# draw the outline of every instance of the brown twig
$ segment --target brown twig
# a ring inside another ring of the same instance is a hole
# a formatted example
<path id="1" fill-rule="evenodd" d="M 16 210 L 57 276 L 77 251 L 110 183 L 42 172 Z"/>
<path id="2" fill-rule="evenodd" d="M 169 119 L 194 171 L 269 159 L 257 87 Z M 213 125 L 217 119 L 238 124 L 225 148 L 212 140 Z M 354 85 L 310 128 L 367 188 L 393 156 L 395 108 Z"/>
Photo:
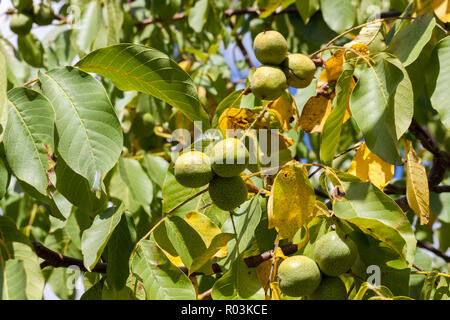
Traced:
<path id="1" fill-rule="evenodd" d="M 446 254 L 435 248 L 429 243 L 421 240 L 418 240 L 417 242 L 417 246 L 425 249 L 433 253 L 441 258 L 446 262 L 449 263 L 450 261 L 450 256 L 447 256 Z"/>

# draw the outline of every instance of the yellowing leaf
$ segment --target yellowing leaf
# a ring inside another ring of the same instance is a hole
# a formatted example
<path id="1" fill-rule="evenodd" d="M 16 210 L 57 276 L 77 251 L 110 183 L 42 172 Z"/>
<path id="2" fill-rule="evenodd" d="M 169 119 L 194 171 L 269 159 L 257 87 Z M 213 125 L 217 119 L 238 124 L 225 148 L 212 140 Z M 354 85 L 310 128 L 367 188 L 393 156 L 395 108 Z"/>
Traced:
<path id="1" fill-rule="evenodd" d="M 205 215 L 197 211 L 187 212 L 184 218 L 187 223 L 194 229 L 197 231 L 207 247 L 209 247 L 214 237 L 221 233 L 220 229 L 210 218 Z M 227 248 L 225 244 L 215 255 L 222 258 L 226 256 Z"/>
<path id="2" fill-rule="evenodd" d="M 184 267 L 184 265 L 180 257 L 181 256 L 173 256 L 169 253 L 163 249 L 161 248 L 160 248 L 166 256 L 170 261 L 173 264 L 177 267 Z"/>
<path id="3" fill-rule="evenodd" d="M 279 287 L 278 282 L 272 282 L 270 283 L 270 287 L 272 290 L 272 300 L 281 300 L 281 289 Z"/>
<path id="4" fill-rule="evenodd" d="M 355 175 L 359 178 L 364 182 L 369 181 L 380 189 L 382 190 L 389 182 L 393 177 L 395 166 L 386 162 L 376 155 L 370 151 L 366 144 L 362 143 L 360 147 L 357 150 L 355 154 L 349 169 L 348 173 Z"/>
<path id="5" fill-rule="evenodd" d="M 189 73 L 192 65 L 192 62 L 188 60 L 182 60 L 184 61 L 180 61 L 178 64 L 185 72 Z"/>
<path id="6" fill-rule="evenodd" d="M 450 22 L 450 1 L 448 0 L 433 0 L 432 3 L 432 8 L 433 8 L 436 15 L 442 22 L 446 23 Z"/>
<path id="7" fill-rule="evenodd" d="M 414 212 L 420 219 L 420 223 L 423 225 L 428 223 L 430 215 L 429 200 L 429 192 L 428 181 L 425 168 L 421 163 L 414 150 L 410 141 L 405 139 L 404 142 L 405 146 L 406 164 L 406 193 L 408 204 Z"/>
<path id="8" fill-rule="evenodd" d="M 283 168 L 277 175 L 274 181 L 271 194 L 269 198 L 268 205 L 269 228 L 275 227 L 281 239 L 287 238 L 291 239 L 302 226 L 307 224 L 314 217 L 315 197 L 314 189 L 309 180 L 306 169 L 298 163 L 293 163 Z"/>
<path id="9" fill-rule="evenodd" d="M 434 12 L 433 11 L 432 0 L 415 0 L 413 1 L 412 12 L 413 12 L 412 16 L 415 17 L 425 14 Z"/>
<path id="10" fill-rule="evenodd" d="M 272 267 L 272 263 L 273 257 L 270 259 L 265 261 L 257 266 L 256 271 L 258 279 L 261 285 L 264 289 L 265 290 L 267 290 L 270 282 L 271 282 L 269 278 L 270 276 L 270 272 Z M 280 247 L 277 247 L 277 249 L 275 252 L 275 262 L 271 280 L 273 280 L 275 275 L 277 274 L 277 269 L 282 260 L 286 259 L 287 258 L 283 253 Z"/>
<path id="11" fill-rule="evenodd" d="M 300 126 L 303 131 L 311 133 L 318 132 L 322 132 L 323 127 L 327 118 L 331 111 L 331 100 L 326 97 L 322 95 L 318 95 L 310 98 L 305 105 L 302 111 L 300 118 Z"/>
<path id="12" fill-rule="evenodd" d="M 292 104 L 292 102 L 287 99 L 282 95 L 281 97 L 277 99 L 270 105 L 269 109 L 276 111 L 277 111 L 277 115 L 279 115 L 279 119 L 281 124 L 284 131 L 288 131 L 291 128 L 290 123 L 291 122 L 294 115 L 294 108 Z"/>
<path id="13" fill-rule="evenodd" d="M 317 85 L 319 86 L 320 84 L 324 82 L 328 82 L 337 81 L 342 71 L 342 67 L 344 62 L 344 50 L 338 50 L 332 54 L 334 55 L 328 59 L 325 63 L 325 64 L 324 68 L 319 77 Z"/>
<path id="14" fill-rule="evenodd" d="M 218 129 L 225 135 L 227 131 L 225 130 L 233 130 L 244 129 L 252 123 L 256 119 L 256 115 L 250 110 L 245 108 L 227 108 L 221 115 L 218 122 Z"/>

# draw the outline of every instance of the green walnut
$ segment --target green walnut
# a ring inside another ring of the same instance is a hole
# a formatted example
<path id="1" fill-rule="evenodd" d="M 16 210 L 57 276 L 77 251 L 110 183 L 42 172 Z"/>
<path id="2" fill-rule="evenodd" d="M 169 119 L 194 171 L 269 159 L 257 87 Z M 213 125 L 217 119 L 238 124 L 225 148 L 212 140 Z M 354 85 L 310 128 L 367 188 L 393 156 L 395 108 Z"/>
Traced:
<path id="1" fill-rule="evenodd" d="M 33 0 L 12 0 L 12 2 L 14 6 L 19 12 L 26 11 L 31 11 L 33 7 Z"/>
<path id="2" fill-rule="evenodd" d="M 283 35 L 276 31 L 271 30 L 269 31 L 264 31 L 260 33 L 255 37 L 253 45 L 254 50 L 256 58 L 262 63 L 260 64 L 278 65 L 282 63 L 286 58 L 288 54 L 288 47 L 287 42 Z"/>
<path id="3" fill-rule="evenodd" d="M 243 179 L 239 176 L 232 177 L 228 178 L 216 176 L 209 182 L 209 194 L 211 199 L 216 206 L 221 209 L 225 211 L 229 211 L 234 209 L 246 201 L 248 193 L 247 188 Z"/>
<path id="4" fill-rule="evenodd" d="M 27 35 L 30 31 L 31 30 L 33 21 L 30 15 L 26 13 L 14 13 L 11 18 L 10 25 L 10 27 L 11 31 L 12 31 L 18 35 Z"/>
<path id="5" fill-rule="evenodd" d="M 222 177 L 231 177 L 238 176 L 241 172 L 245 170 L 249 161 L 249 154 L 247 149 L 244 143 L 239 140 L 235 138 L 227 138 L 217 143 L 213 148 L 211 152 L 212 168 L 214 172 L 218 175 Z"/>
<path id="6" fill-rule="evenodd" d="M 314 77 L 316 70 L 316 66 L 312 60 L 308 56 L 301 54 L 290 54 L 284 62 L 283 67 L 287 80 L 288 86 L 298 88 L 304 88 L 308 86 L 312 81 Z"/>
<path id="7" fill-rule="evenodd" d="M 355 244 L 348 238 L 343 238 L 334 231 L 333 231 L 326 234 L 317 240 L 314 247 L 314 258 L 323 273 L 329 276 L 337 276 L 346 272 L 351 268 L 355 261 L 357 256 L 357 250 Z"/>
<path id="8" fill-rule="evenodd" d="M 191 151 L 182 154 L 176 159 L 174 167 L 174 172 L 175 178 L 182 186 L 193 188 L 197 188 L 205 185 L 210 182 L 214 175 L 212 171 L 211 166 L 210 158 L 205 154 L 201 152 L 195 151 Z"/>
<path id="9" fill-rule="evenodd" d="M 43 4 L 39 5 L 35 5 L 33 8 L 33 12 L 34 22 L 39 25 L 42 26 L 51 24 L 53 20 L 54 16 L 53 10 L 50 6 Z"/>
<path id="10" fill-rule="evenodd" d="M 314 300 L 347 300 L 347 293 L 345 285 L 340 278 L 336 277 L 323 277 L 321 282 L 319 286 L 309 297 L 309 299 Z"/>
<path id="11" fill-rule="evenodd" d="M 287 87 L 287 81 L 286 77 L 284 73 L 280 68 L 272 66 L 267 65 L 263 65 L 256 70 L 251 78 L 251 89 L 253 94 L 258 98 L 264 100 L 274 100 L 281 96 Z"/>
<path id="12" fill-rule="evenodd" d="M 278 281 L 281 292 L 289 296 L 296 297 L 306 296 L 311 294 L 319 287 L 321 280 L 321 274 L 319 268 L 314 260 L 306 256 L 300 255 L 296 255 L 288 258 L 282 261 L 278 269 Z"/>

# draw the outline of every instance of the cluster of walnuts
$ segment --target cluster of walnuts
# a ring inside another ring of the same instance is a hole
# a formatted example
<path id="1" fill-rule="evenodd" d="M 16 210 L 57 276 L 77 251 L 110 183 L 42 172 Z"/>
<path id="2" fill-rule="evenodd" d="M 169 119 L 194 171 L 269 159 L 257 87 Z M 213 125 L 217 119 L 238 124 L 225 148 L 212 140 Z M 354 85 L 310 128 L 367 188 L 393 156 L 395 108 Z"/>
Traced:
<path id="1" fill-rule="evenodd" d="M 300 297 L 305 296 L 313 300 L 346 300 L 348 295 L 345 285 L 339 276 L 347 272 L 357 266 L 358 254 L 357 248 L 353 241 L 346 236 L 335 231 L 331 231 L 320 237 L 314 244 L 313 259 L 304 255 L 297 255 L 289 257 L 281 262 L 278 269 L 278 279 L 281 292 L 289 296 L 296 297 Z"/>
<path id="2" fill-rule="evenodd" d="M 253 74 L 250 81 L 252 93 L 258 98 L 264 100 L 274 100 L 281 96 L 288 86 L 296 88 L 304 88 L 308 86 L 314 77 L 316 70 L 316 65 L 309 57 L 302 54 L 288 54 L 288 47 L 286 39 L 279 32 L 271 30 L 262 32 L 255 37 L 253 45 L 256 58 L 263 64 Z"/>
<path id="3" fill-rule="evenodd" d="M 50 5 L 43 3 L 42 1 L 40 5 L 33 5 L 33 0 L 13 0 L 13 4 L 17 11 L 13 13 L 10 22 L 10 30 L 19 35 L 27 35 L 30 31 L 32 27 L 33 22 L 41 26 L 47 25 L 51 24 L 54 18 L 54 13 Z"/>
<path id="4" fill-rule="evenodd" d="M 193 151 L 185 152 L 176 159 L 174 167 L 174 174 L 177 181 L 183 186 L 193 188 L 199 188 L 209 183 L 208 191 L 211 199 L 216 206 L 223 210 L 229 211 L 234 209 L 247 200 L 248 193 L 246 185 L 240 175 L 246 168 L 249 162 L 249 153 L 245 145 L 242 141 L 235 138 L 228 138 L 217 142 L 208 154 L 197 151 Z"/>

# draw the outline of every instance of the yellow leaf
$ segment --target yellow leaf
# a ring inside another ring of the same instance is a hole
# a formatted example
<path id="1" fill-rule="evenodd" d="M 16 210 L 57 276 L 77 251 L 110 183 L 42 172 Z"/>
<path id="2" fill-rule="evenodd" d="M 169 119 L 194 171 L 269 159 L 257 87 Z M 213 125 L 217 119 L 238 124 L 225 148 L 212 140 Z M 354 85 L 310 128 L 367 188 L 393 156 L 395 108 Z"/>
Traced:
<path id="1" fill-rule="evenodd" d="M 270 259 L 265 261 L 257 266 L 256 271 L 258 280 L 263 288 L 266 290 L 270 282 L 274 279 L 276 274 L 277 274 L 277 269 L 282 260 L 286 259 L 287 258 L 283 253 L 280 247 L 277 247 L 277 249 L 275 252 L 275 261 L 273 270 L 272 275 L 272 279 L 269 279 L 272 266 L 272 263 L 273 257 Z"/>
<path id="2" fill-rule="evenodd" d="M 274 181 L 271 194 L 268 201 L 268 206 L 269 228 L 275 227 L 281 239 L 291 239 L 302 226 L 307 224 L 314 217 L 315 197 L 314 189 L 309 180 L 306 169 L 298 163 L 293 162 L 281 170 L 277 175 Z"/>
<path id="3" fill-rule="evenodd" d="M 389 182 L 393 177 L 395 166 L 386 162 L 376 155 L 369 150 L 369 149 L 364 142 L 357 150 L 355 154 L 349 169 L 347 172 L 356 176 L 365 182 L 369 181 L 376 186 L 382 190 Z"/>
<path id="4" fill-rule="evenodd" d="M 429 200 L 429 192 L 428 181 L 426 171 L 420 160 L 413 149 L 411 141 L 404 139 L 406 162 L 406 193 L 408 204 L 414 212 L 420 219 L 420 223 L 423 225 L 428 223 L 430 215 Z"/>
<path id="5" fill-rule="evenodd" d="M 207 248 L 209 247 L 212 241 L 215 236 L 221 233 L 220 229 L 210 218 L 200 212 L 194 211 L 186 213 L 184 219 L 192 228 L 196 230 L 204 242 Z M 227 252 L 227 247 L 226 245 L 219 250 L 219 251 L 215 256 L 222 258 L 226 256 Z"/>
<path id="6" fill-rule="evenodd" d="M 269 109 L 276 111 L 277 111 L 277 115 L 279 115 L 279 119 L 281 124 L 284 131 L 288 131 L 291 128 L 290 123 L 293 119 L 294 113 L 294 108 L 292 104 L 292 102 L 287 99 L 282 95 L 281 97 L 277 99 L 270 105 Z"/>
<path id="7" fill-rule="evenodd" d="M 310 98 L 305 105 L 302 111 L 300 118 L 300 126 L 303 131 L 311 133 L 317 132 L 321 132 L 327 118 L 331 111 L 332 104 L 330 99 L 322 95 L 318 95 Z"/>
<path id="8" fill-rule="evenodd" d="M 270 287 L 272 290 L 272 300 L 281 300 L 281 289 L 279 287 L 278 282 L 272 282 L 270 283 Z"/>
<path id="9" fill-rule="evenodd" d="M 432 6 L 436 15 L 442 22 L 446 23 L 450 22 L 450 1 L 448 0 L 433 0 L 432 2 Z"/>
<path id="10" fill-rule="evenodd" d="M 342 72 L 342 68 L 344 61 L 344 50 L 337 50 L 325 63 L 324 69 L 323 70 L 320 75 L 318 81 L 318 87 L 321 83 L 325 82 L 328 82 L 337 81 L 337 80 Z"/>
<path id="11" fill-rule="evenodd" d="M 173 264 L 177 267 L 184 267 L 184 265 L 180 257 L 178 256 L 173 256 L 169 253 L 163 249 L 161 248 L 160 248 L 166 256 L 170 261 Z"/>
<path id="12" fill-rule="evenodd" d="M 233 130 L 244 129 L 252 123 L 256 119 L 256 115 L 250 110 L 245 108 L 227 108 L 221 115 L 218 122 L 218 128 L 222 133 L 225 137 L 227 130 Z"/>
<path id="13" fill-rule="evenodd" d="M 415 17 L 425 14 L 434 12 L 433 11 L 432 0 L 415 0 L 413 1 L 412 12 L 413 12 L 412 16 Z"/>
<path id="14" fill-rule="evenodd" d="M 192 65 L 192 62 L 188 60 L 182 60 L 184 61 L 180 61 L 178 64 L 185 72 L 189 73 Z"/>

